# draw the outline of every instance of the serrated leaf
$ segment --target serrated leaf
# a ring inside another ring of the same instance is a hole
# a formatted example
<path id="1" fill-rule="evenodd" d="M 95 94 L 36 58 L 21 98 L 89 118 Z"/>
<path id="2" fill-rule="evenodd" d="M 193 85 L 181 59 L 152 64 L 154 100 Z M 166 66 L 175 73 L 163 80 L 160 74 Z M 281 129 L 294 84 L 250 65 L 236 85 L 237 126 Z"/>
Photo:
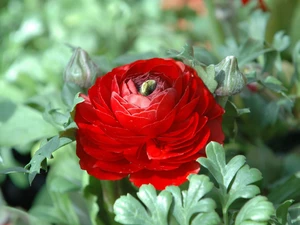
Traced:
<path id="1" fill-rule="evenodd" d="M 199 224 L 199 220 L 203 222 L 200 224 L 211 225 L 220 223 L 220 219 L 218 215 L 214 210 L 216 206 L 215 202 L 209 198 L 204 198 L 202 197 L 211 190 L 213 186 L 208 177 L 203 175 L 190 175 L 188 178 L 190 182 L 188 190 L 181 193 L 179 188 L 175 186 L 169 186 L 165 189 L 173 194 L 174 202 L 171 210 L 173 215 L 177 221 L 180 225 Z M 197 213 L 194 219 L 193 217 Z"/>
<path id="2" fill-rule="evenodd" d="M 231 204 L 236 200 L 240 198 L 251 198 L 259 193 L 259 188 L 254 185 L 249 185 L 261 179 L 262 177 L 260 172 L 256 169 L 250 169 L 248 165 L 245 165 L 245 156 L 239 155 L 234 157 L 226 164 L 225 156 L 225 152 L 222 146 L 215 142 L 210 142 L 206 148 L 206 152 L 207 158 L 199 158 L 198 160 L 200 164 L 208 169 L 213 176 L 217 182 L 219 186 L 218 190 L 222 206 L 224 211 L 227 211 Z"/>
<path id="3" fill-rule="evenodd" d="M 208 169 L 209 171 L 214 177 L 220 186 L 220 188 L 224 190 L 226 193 L 226 189 L 228 189 L 229 185 L 233 179 L 238 170 L 245 164 L 245 157 L 240 155 L 241 156 L 235 156 L 226 166 L 225 153 L 225 152 L 222 146 L 216 142 L 210 142 L 206 147 L 206 152 L 207 158 L 199 158 L 198 160 L 200 164 Z"/>
<path id="4" fill-rule="evenodd" d="M 257 181 L 262 179 L 262 176 L 259 170 L 252 168 L 250 169 L 248 165 L 244 165 L 237 173 L 231 187 L 230 186 L 229 196 L 225 207 L 228 208 L 233 202 L 239 198 L 251 198 L 260 193 L 260 189 L 255 185 L 249 185 Z"/>
<path id="5" fill-rule="evenodd" d="M 29 168 L 29 183 L 31 184 L 36 175 L 40 172 L 40 169 L 42 164 L 44 160 L 51 157 L 52 153 L 61 147 L 70 143 L 74 140 L 64 137 L 60 137 L 57 135 L 52 138 L 35 153 L 30 161 L 26 166 L 25 168 Z"/>
<path id="6" fill-rule="evenodd" d="M 145 206 L 145 207 L 136 199 L 129 194 L 126 196 L 122 196 L 115 202 L 114 207 L 114 211 L 116 215 L 115 220 L 123 224 L 148 225 L 154 225 L 152 224 L 161 225 L 168 225 L 168 213 L 171 205 L 172 199 L 171 194 L 166 191 L 162 191 L 157 197 L 156 191 L 152 185 L 142 185 L 137 194 L 138 197 Z"/>
<path id="7" fill-rule="evenodd" d="M 237 215 L 236 219 L 234 224 L 237 225 L 267 225 L 267 224 L 271 217 L 275 212 L 275 210 L 272 203 L 268 201 L 266 197 L 262 196 L 256 196 L 256 197 L 248 201 L 242 208 Z"/>

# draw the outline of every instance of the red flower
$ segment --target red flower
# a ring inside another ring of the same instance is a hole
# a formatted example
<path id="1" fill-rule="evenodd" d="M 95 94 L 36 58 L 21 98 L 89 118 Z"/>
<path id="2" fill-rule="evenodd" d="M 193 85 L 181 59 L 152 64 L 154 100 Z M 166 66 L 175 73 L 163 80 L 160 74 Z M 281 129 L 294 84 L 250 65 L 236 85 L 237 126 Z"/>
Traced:
<path id="1" fill-rule="evenodd" d="M 204 148 L 209 141 L 216 141 L 222 144 L 224 137 L 221 126 L 224 110 L 216 102 L 212 95 L 194 70 L 180 62 L 170 59 L 155 58 L 147 60 L 140 60 L 114 69 L 102 77 L 98 78 L 95 84 L 88 90 L 88 96 L 83 96 L 85 100 L 76 106 L 76 112 L 75 121 L 78 125 L 77 140 L 77 154 L 80 159 L 80 166 L 91 175 L 99 179 L 108 180 L 117 180 L 130 175 L 130 181 L 137 186 L 150 183 L 157 189 L 163 189 L 168 185 L 179 185 L 186 181 L 188 174 L 199 172 L 200 166 L 195 160 L 199 157 L 204 155 Z"/>
<path id="2" fill-rule="evenodd" d="M 266 11 L 267 11 L 267 9 L 266 5 L 263 0 L 258 0 L 258 2 L 259 6 L 258 6 L 261 10 Z M 249 3 L 251 1 L 249 0 L 241 0 L 243 5 L 245 5 Z"/>

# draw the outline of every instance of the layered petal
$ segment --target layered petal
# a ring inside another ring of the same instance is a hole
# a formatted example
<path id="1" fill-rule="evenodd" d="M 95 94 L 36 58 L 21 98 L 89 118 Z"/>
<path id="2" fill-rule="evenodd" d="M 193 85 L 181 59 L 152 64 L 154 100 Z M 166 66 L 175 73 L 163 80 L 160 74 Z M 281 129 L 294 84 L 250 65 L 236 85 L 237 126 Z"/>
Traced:
<path id="1" fill-rule="evenodd" d="M 196 160 L 199 156 L 205 156 L 204 148 L 209 141 L 223 142 L 224 136 L 222 129 L 222 116 L 225 110 L 217 104 L 214 98 L 197 74 L 195 70 L 181 62 L 170 59 L 153 58 L 146 60 L 140 60 L 114 69 L 105 75 L 97 79 L 94 85 L 88 90 L 88 96 L 81 95 L 85 101 L 76 105 L 75 121 L 78 127 L 76 152 L 80 160 L 79 163 L 82 169 L 86 170 L 89 174 L 99 179 L 110 180 L 117 180 L 129 176 L 131 181 L 137 186 L 150 183 L 160 190 L 169 185 L 179 185 L 186 181 L 188 175 L 199 171 L 200 167 Z"/>

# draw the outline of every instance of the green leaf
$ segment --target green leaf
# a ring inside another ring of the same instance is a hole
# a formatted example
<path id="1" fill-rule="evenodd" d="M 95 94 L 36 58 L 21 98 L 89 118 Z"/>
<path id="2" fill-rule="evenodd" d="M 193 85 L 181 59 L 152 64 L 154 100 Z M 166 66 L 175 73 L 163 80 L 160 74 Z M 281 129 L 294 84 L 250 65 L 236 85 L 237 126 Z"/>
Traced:
<path id="1" fill-rule="evenodd" d="M 256 196 L 256 197 L 248 201 L 242 208 L 237 215 L 236 219 L 234 224 L 237 225 L 267 225 L 267 224 L 271 217 L 275 212 L 275 210 L 272 203 L 268 201 L 266 197 L 262 196 Z"/>
<path id="2" fill-rule="evenodd" d="M 63 86 L 62 92 L 61 94 L 63 102 L 67 105 L 69 109 L 72 109 L 73 109 L 74 105 L 74 100 L 75 96 L 78 96 L 78 93 L 83 92 L 83 89 L 76 84 L 74 83 L 65 82 Z M 73 110 L 69 110 L 71 111 Z"/>
<path id="3" fill-rule="evenodd" d="M 213 176 L 217 182 L 219 186 L 218 190 L 223 210 L 227 211 L 231 204 L 236 200 L 240 198 L 251 198 L 258 194 L 260 191 L 258 187 L 250 184 L 262 179 L 261 173 L 256 169 L 250 169 L 248 165 L 245 165 L 245 157 L 240 155 L 233 157 L 226 165 L 225 156 L 225 152 L 222 146 L 215 142 L 210 142 L 206 148 L 206 152 L 207 158 L 199 158 L 198 160 L 200 164 L 208 169 Z"/>
<path id="4" fill-rule="evenodd" d="M 0 174 L 4 174 L 17 173 L 28 173 L 30 172 L 26 169 L 22 167 L 13 167 L 9 168 L 6 168 L 2 169 L 1 167 L 0 172 Z"/>
<path id="5" fill-rule="evenodd" d="M 299 203 L 292 205 L 289 209 L 290 220 L 290 224 L 295 225 L 299 225 L 300 223 L 300 203 Z"/>
<path id="6" fill-rule="evenodd" d="M 6 122 L 14 113 L 17 107 L 14 103 L 8 100 L 2 99 L 0 101 L 0 123 Z"/>
<path id="7" fill-rule="evenodd" d="M 282 86 L 282 82 L 278 80 L 278 79 L 273 76 L 267 76 L 262 82 L 263 85 L 271 90 L 272 90 L 278 93 L 283 92 L 281 91 L 286 90 L 286 88 Z"/>
<path id="8" fill-rule="evenodd" d="M 249 62 L 257 58 L 267 52 L 274 51 L 271 49 L 264 49 L 262 41 L 258 41 L 253 39 L 249 39 L 247 40 L 239 46 L 238 52 L 237 54 L 237 58 L 239 62 L 239 66 L 242 67 Z"/>
<path id="9" fill-rule="evenodd" d="M 19 146 L 23 146 L 37 140 L 47 137 L 52 136 L 57 132 L 55 128 L 44 120 L 39 112 L 27 106 L 19 104 L 16 107 L 12 106 L 10 107 L 12 115 L 8 118 L 6 115 L 7 120 L 3 123 L 0 123 L 0 146 L 13 147 Z"/>
<path id="10" fill-rule="evenodd" d="M 216 206 L 215 202 L 209 198 L 202 198 L 213 188 L 213 183 L 210 182 L 208 177 L 204 175 L 190 175 L 188 179 L 190 182 L 188 190 L 181 193 L 179 187 L 173 186 L 169 186 L 165 189 L 173 195 L 174 202 L 171 209 L 172 214 L 180 225 L 199 224 L 200 220 L 202 224 L 209 225 L 220 224 L 220 219 L 218 215 L 214 210 Z M 193 214 L 197 214 L 195 218 Z"/>
<path id="11" fill-rule="evenodd" d="M 35 225 L 37 224 L 42 225 L 49 225 L 50 223 L 44 221 L 39 218 L 33 216 L 26 212 L 19 209 L 0 205 L 0 215 L 3 216 L 3 214 L 8 216 L 7 217 L 11 219 L 8 221 L 14 222 L 11 224 L 26 225 Z M 2 222 L 1 219 L 0 222 Z"/>
<path id="12" fill-rule="evenodd" d="M 217 81 L 215 79 L 215 69 L 214 65 L 210 65 L 204 69 L 201 65 L 195 65 L 194 68 L 197 72 L 197 73 L 211 93 L 214 93 L 218 85 Z"/>
<path id="13" fill-rule="evenodd" d="M 290 44 L 290 37 L 288 35 L 284 35 L 285 32 L 281 30 L 282 31 L 278 31 L 274 36 L 273 42 L 273 46 L 276 50 L 280 52 L 285 50 L 286 49 L 287 49 Z"/>
<path id="14" fill-rule="evenodd" d="M 168 225 L 168 213 L 171 205 L 172 199 L 171 194 L 167 191 L 163 191 L 157 196 L 155 189 L 152 185 L 142 185 L 137 194 L 142 203 L 141 203 L 136 199 L 129 194 L 122 196 L 115 202 L 114 207 L 114 211 L 116 215 L 115 220 L 123 224 L 148 225 L 154 225 L 152 224 L 161 225 Z"/>
<path id="15" fill-rule="evenodd" d="M 60 137 L 57 135 L 52 138 L 36 152 L 33 156 L 31 160 L 26 166 L 25 168 L 29 168 L 29 183 L 31 184 L 36 175 L 40 172 L 40 168 L 42 167 L 42 164 L 47 158 L 50 159 L 52 155 L 52 153 L 61 147 L 70 143 L 74 140 L 64 137 Z"/>
<path id="16" fill-rule="evenodd" d="M 194 65 L 199 62 L 196 62 L 194 56 L 193 47 L 191 45 L 187 44 L 185 44 L 181 52 L 179 52 L 175 50 L 169 50 L 167 51 L 168 57 L 177 58 L 181 60 L 183 60 L 184 63 L 190 65 L 190 66 L 194 66 Z"/>
<path id="17" fill-rule="evenodd" d="M 294 201 L 292 200 L 288 200 L 279 205 L 277 209 L 276 210 L 276 216 L 279 222 L 283 225 L 285 225 L 287 222 L 288 210 L 291 205 Z"/>
<path id="18" fill-rule="evenodd" d="M 300 187 L 300 172 L 298 172 L 293 175 L 284 178 L 279 181 L 272 187 L 270 192 L 268 196 L 267 196 L 269 200 L 276 204 L 280 204 L 284 201 L 291 199 L 300 199 L 300 191 L 299 193 Z"/>

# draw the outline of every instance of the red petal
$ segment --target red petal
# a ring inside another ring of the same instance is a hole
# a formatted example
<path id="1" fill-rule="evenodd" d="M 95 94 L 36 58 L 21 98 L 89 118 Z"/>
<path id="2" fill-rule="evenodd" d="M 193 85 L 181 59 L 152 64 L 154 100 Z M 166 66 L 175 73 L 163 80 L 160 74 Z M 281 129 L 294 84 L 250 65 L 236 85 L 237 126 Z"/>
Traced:
<path id="1" fill-rule="evenodd" d="M 136 173 L 131 174 L 129 179 L 135 185 L 139 187 L 144 184 L 151 184 L 158 190 L 162 190 L 166 188 L 166 186 L 173 185 L 178 186 L 187 181 L 187 176 L 191 174 L 196 174 L 198 173 L 200 169 L 200 165 L 196 162 L 191 162 L 183 164 L 181 166 L 176 169 L 169 171 L 158 171 L 142 170 Z"/>
<path id="2" fill-rule="evenodd" d="M 211 120 L 210 119 L 207 123 L 207 125 L 211 131 L 211 135 L 210 136 L 209 141 L 214 141 L 222 144 L 225 138 L 222 128 L 222 117 L 218 117 L 218 118 Z"/>

